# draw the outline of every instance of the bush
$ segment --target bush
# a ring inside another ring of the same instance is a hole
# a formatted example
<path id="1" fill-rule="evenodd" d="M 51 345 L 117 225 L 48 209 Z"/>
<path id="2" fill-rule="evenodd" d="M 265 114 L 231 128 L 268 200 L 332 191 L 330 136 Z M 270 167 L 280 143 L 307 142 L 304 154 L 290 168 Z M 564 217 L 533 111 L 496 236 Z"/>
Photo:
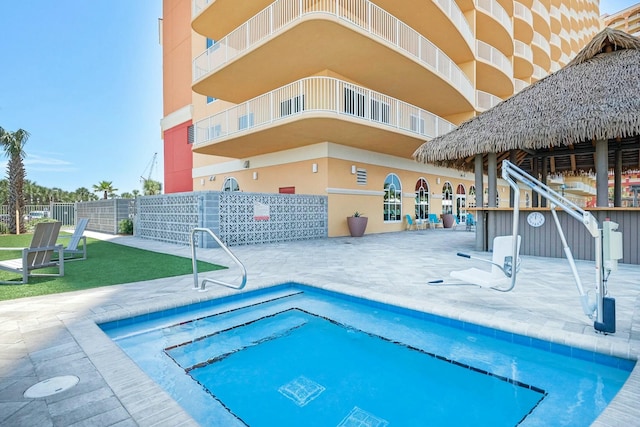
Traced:
<path id="1" fill-rule="evenodd" d="M 133 235 L 133 221 L 130 219 L 123 219 L 119 222 L 118 226 L 119 225 L 118 229 L 120 234 L 131 235 Z"/>

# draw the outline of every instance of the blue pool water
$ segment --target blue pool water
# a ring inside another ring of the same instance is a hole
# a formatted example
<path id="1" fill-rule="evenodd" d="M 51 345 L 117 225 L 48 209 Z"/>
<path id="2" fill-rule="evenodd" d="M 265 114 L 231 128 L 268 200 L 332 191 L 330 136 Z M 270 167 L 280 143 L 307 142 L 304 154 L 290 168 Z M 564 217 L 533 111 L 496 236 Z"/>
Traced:
<path id="1" fill-rule="evenodd" d="M 293 284 L 286 284 L 274 288 L 251 292 L 193 306 L 100 325 L 135 362 L 162 386 L 202 425 L 299 426 L 506 426 L 589 425 L 608 404 L 622 386 L 634 366 L 632 362 L 435 316 Z"/>

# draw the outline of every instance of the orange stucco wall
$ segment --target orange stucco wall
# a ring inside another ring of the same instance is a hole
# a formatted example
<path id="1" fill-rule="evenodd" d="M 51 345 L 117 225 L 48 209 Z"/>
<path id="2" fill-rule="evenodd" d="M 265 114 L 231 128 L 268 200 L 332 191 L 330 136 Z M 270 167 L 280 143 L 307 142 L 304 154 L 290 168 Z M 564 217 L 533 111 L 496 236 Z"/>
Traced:
<path id="1" fill-rule="evenodd" d="M 191 0 L 163 0 L 163 30 L 162 35 L 163 57 L 163 111 L 165 116 L 183 107 L 192 103 L 191 76 L 192 71 L 191 66 L 192 53 L 191 46 L 192 35 L 191 28 Z"/>

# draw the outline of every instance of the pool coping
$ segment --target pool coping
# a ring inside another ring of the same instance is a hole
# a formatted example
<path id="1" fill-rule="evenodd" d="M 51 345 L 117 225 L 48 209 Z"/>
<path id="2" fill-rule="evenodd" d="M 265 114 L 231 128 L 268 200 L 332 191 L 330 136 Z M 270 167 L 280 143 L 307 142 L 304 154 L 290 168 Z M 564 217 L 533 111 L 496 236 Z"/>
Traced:
<path id="1" fill-rule="evenodd" d="M 153 302 L 130 309 L 120 309 L 104 313 L 89 315 L 82 319 L 73 319 L 64 322 L 73 336 L 135 421 L 141 425 L 148 425 L 149 421 L 161 419 L 174 425 L 199 425 L 175 400 L 150 378 L 104 333 L 99 324 L 164 310 L 171 309 L 279 286 L 288 283 L 295 283 L 315 289 L 327 291 L 435 315 L 467 323 L 575 348 L 596 354 L 601 354 L 634 361 L 640 359 L 630 343 L 610 343 L 604 334 L 593 343 L 593 337 L 586 341 L 582 334 L 566 332 L 559 338 L 557 331 L 551 328 L 532 327 L 524 322 L 515 321 L 505 325 L 501 318 L 488 318 L 486 313 L 469 310 L 458 312 L 452 309 L 432 306 L 425 310 L 424 302 L 419 303 L 407 298 L 333 282 L 319 285 L 296 280 L 286 280 L 252 286 L 240 291 L 219 288 L 214 292 L 191 294 L 160 303 Z M 620 421 L 628 419 L 631 424 L 640 414 L 637 404 L 640 398 L 640 393 L 629 390 L 628 385 L 635 385 L 634 389 L 640 390 L 640 364 L 636 363 L 623 387 L 592 425 L 597 426 L 608 426 L 619 425 Z M 149 415 L 149 407 L 151 403 L 162 410 Z M 150 393 L 153 397 L 153 402 L 148 402 Z"/>

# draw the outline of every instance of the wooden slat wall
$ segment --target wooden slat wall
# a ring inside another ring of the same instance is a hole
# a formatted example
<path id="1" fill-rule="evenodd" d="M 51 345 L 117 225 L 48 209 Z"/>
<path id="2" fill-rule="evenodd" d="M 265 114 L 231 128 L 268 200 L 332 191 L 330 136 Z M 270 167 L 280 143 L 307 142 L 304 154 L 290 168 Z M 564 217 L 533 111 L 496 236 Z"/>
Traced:
<path id="1" fill-rule="evenodd" d="M 533 210 L 522 210 L 519 216 L 519 233 L 522 237 L 521 251 L 522 255 L 528 255 L 548 257 L 564 257 L 561 242 L 551 212 L 547 210 L 539 210 L 545 217 L 545 224 L 538 228 L 531 227 L 527 222 L 527 215 Z M 600 229 L 606 217 L 620 225 L 618 229 L 623 235 L 623 258 L 621 262 L 629 264 L 640 264 L 640 248 L 638 243 L 640 231 L 640 209 L 636 210 L 597 210 L 591 211 L 598 221 Z M 569 246 L 575 259 L 594 260 L 594 240 L 583 224 L 563 211 L 557 210 L 558 217 Z M 512 234 L 512 210 L 483 210 L 482 213 L 487 221 L 495 220 L 495 233 L 487 236 L 487 242 L 491 242 L 496 235 Z"/>

